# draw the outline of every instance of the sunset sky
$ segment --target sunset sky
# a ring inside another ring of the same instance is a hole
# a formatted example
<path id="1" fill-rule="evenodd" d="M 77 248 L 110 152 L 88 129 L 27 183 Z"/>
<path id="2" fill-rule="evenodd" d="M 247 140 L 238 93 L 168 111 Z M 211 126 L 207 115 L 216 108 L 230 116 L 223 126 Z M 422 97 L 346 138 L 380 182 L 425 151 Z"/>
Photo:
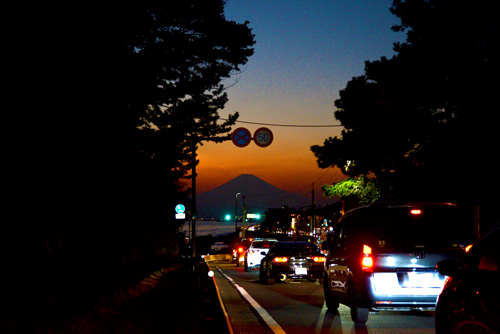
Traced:
<path id="1" fill-rule="evenodd" d="M 231 141 L 218 144 L 206 143 L 198 149 L 197 192 L 201 193 L 215 188 L 242 174 L 252 174 L 281 189 L 301 194 L 310 193 L 312 182 L 319 197 L 321 185 L 338 181 L 344 178 L 338 169 L 319 169 L 310 147 L 317 144 L 322 145 L 325 139 L 340 134 L 342 127 L 304 127 L 335 125 L 339 124 L 334 117 L 334 102 L 352 77 L 362 75 L 365 60 L 377 60 L 384 56 L 391 58 L 394 54 L 392 43 L 405 40 L 405 35 L 391 31 L 391 26 L 399 23 L 398 18 L 390 13 L 391 0 L 229 0 L 225 9 L 226 18 L 241 23 L 248 20 L 256 41 L 255 52 L 241 72 L 227 80 L 229 101 L 225 109 L 220 112 L 221 118 L 238 111 L 240 115 L 239 121 L 259 123 L 253 124 L 238 122 L 234 128 L 245 127 L 252 133 L 260 127 L 267 127 L 274 133 L 274 139 L 270 147 L 262 148 L 252 143 L 243 148 L 236 147 Z M 276 126 L 269 124 L 298 125 L 303 127 Z"/>

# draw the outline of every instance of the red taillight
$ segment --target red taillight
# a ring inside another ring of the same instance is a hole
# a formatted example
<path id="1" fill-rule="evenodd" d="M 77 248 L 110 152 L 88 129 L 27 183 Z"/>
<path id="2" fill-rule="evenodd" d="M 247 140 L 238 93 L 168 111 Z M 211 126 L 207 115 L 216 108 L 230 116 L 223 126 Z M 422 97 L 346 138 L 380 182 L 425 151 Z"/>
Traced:
<path id="1" fill-rule="evenodd" d="M 273 262 L 278 263 L 283 263 L 288 261 L 288 258 L 286 257 L 275 257 L 273 260 Z"/>
<path id="2" fill-rule="evenodd" d="M 367 246 L 368 245 L 363 245 L 363 251 L 362 266 L 362 270 L 365 271 L 369 272 L 373 272 L 373 264 L 372 251 L 371 247 Z"/>
<path id="3" fill-rule="evenodd" d="M 325 261 L 325 257 L 319 256 L 317 256 L 313 258 L 313 261 L 316 262 L 323 262 Z"/>
<path id="4" fill-rule="evenodd" d="M 238 252 L 243 253 L 244 252 L 244 248 L 240 247 L 239 249 L 238 247 Z"/>

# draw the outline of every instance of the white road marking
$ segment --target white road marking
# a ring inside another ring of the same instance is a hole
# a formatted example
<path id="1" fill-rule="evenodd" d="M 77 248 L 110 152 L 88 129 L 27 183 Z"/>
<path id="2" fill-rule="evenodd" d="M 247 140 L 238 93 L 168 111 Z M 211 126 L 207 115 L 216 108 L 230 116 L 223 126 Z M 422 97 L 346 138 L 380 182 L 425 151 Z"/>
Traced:
<path id="1" fill-rule="evenodd" d="M 279 334 L 287 334 L 274 319 L 270 316 L 268 312 L 255 301 L 242 287 L 235 283 L 233 279 L 228 276 L 219 269 L 218 270 L 226 279 L 230 281 L 233 285 L 258 313 L 274 333 Z"/>
<path id="2" fill-rule="evenodd" d="M 322 328 L 323 328 L 325 316 L 327 311 L 326 302 L 324 302 L 316 325 L 315 333 L 321 333 Z"/>

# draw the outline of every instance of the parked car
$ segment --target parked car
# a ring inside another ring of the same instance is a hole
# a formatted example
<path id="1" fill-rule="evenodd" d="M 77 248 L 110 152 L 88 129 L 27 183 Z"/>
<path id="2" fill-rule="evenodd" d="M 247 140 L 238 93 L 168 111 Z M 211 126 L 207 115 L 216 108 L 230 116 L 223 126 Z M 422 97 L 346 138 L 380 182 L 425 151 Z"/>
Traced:
<path id="1" fill-rule="evenodd" d="M 351 210 L 343 215 L 336 227 L 332 242 L 323 242 L 323 248 L 329 250 L 324 273 L 324 291 L 326 304 L 329 310 L 336 312 L 340 302 L 350 307 L 352 321 L 358 323 L 366 323 L 370 310 L 387 309 L 435 308 L 437 298 L 444 287 L 445 277 L 436 270 L 437 261 L 448 259 L 459 259 L 465 252 L 465 247 L 473 241 L 474 221 L 469 221 L 459 208 L 452 204 L 407 204 L 403 205 L 371 205 Z"/>
<path id="2" fill-rule="evenodd" d="M 325 258 L 317 246 L 312 243 L 304 241 L 279 241 L 273 245 L 267 254 L 263 252 L 264 257 L 261 261 L 259 273 L 259 277 L 261 282 L 271 285 L 275 284 L 277 280 L 284 282 L 288 279 L 306 279 L 311 281 L 315 281 L 322 278 Z"/>
<path id="3" fill-rule="evenodd" d="M 243 262 L 244 264 L 246 250 L 247 250 L 253 240 L 252 238 L 244 238 L 237 244 L 233 247 L 233 263 L 236 263 L 237 266 L 240 266 Z"/>
<path id="4" fill-rule="evenodd" d="M 438 299 L 435 315 L 435 326 L 437 334 L 467 333 L 500 333 L 500 273 L 499 269 L 500 257 L 500 224 L 497 224 L 477 240 L 461 260 L 445 260 L 438 262 L 437 269 L 443 275 L 449 276 L 443 290 Z"/>
<path id="5" fill-rule="evenodd" d="M 262 259 L 269 250 L 274 243 L 279 241 L 276 239 L 270 239 L 267 238 L 263 239 L 254 239 L 245 254 L 244 268 L 247 272 L 251 270 L 256 267 L 259 267 Z"/>

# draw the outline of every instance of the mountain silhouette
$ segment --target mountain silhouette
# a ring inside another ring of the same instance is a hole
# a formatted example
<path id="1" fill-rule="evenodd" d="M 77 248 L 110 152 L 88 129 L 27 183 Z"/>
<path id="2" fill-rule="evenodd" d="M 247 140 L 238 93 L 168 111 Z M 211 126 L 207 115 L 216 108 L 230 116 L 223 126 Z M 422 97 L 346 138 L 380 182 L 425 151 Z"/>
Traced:
<path id="1" fill-rule="evenodd" d="M 275 208 L 282 208 L 286 206 L 293 208 L 303 208 L 311 205 L 311 200 L 297 194 L 284 191 L 274 186 L 251 174 L 243 174 L 212 190 L 203 193 L 197 194 L 197 218 L 208 220 L 213 219 L 218 220 L 222 219 L 228 214 L 234 217 L 235 211 L 236 194 L 241 193 L 237 197 L 237 204 L 238 216 L 242 216 L 243 202 L 243 198 L 248 213 L 264 214 L 268 209 Z"/>

